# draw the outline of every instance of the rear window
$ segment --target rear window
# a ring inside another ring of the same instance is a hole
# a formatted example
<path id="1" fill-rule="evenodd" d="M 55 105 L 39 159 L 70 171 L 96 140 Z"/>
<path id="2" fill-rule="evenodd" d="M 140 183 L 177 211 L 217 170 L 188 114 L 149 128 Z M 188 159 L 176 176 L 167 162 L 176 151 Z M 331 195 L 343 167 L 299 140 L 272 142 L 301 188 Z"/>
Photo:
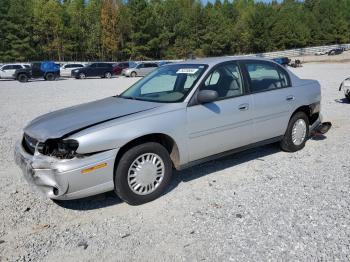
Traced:
<path id="1" fill-rule="evenodd" d="M 159 66 L 155 63 L 146 63 L 145 65 L 146 69 L 148 67 L 149 68 L 153 67 L 157 67 Z"/>

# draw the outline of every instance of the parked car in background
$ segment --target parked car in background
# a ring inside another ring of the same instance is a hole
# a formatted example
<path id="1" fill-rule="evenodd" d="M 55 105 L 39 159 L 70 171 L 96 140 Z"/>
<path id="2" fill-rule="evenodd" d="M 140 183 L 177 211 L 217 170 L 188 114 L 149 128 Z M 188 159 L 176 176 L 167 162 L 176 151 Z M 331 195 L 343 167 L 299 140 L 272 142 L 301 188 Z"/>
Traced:
<path id="1" fill-rule="evenodd" d="M 331 49 L 328 53 L 328 55 L 338 55 L 343 53 L 344 49 L 340 48 L 334 48 L 336 49 Z"/>
<path id="2" fill-rule="evenodd" d="M 350 78 L 348 78 L 344 80 L 341 84 L 339 88 L 339 91 L 343 90 L 344 92 L 345 97 L 348 101 L 349 103 L 350 101 Z"/>
<path id="3" fill-rule="evenodd" d="M 273 58 L 272 60 L 279 64 L 283 66 L 287 66 L 290 62 L 291 60 L 287 57 L 279 57 L 277 58 Z"/>
<path id="4" fill-rule="evenodd" d="M 0 67 L 0 79 L 15 79 L 15 77 L 14 75 L 16 70 L 21 69 L 25 69 L 30 67 L 30 65 L 26 64 L 5 64 Z"/>
<path id="5" fill-rule="evenodd" d="M 329 50 L 322 50 L 324 51 L 319 51 L 314 54 L 317 56 L 319 56 L 328 54 Z"/>
<path id="6" fill-rule="evenodd" d="M 74 77 L 77 79 L 84 79 L 88 77 L 96 77 L 107 78 L 111 78 L 113 74 L 113 67 L 111 63 L 108 63 L 98 62 L 96 63 L 92 63 L 82 68 L 80 68 L 72 70 L 72 77 Z"/>
<path id="7" fill-rule="evenodd" d="M 72 70 L 78 69 L 84 67 L 84 65 L 80 63 L 70 63 L 66 64 L 63 64 L 65 65 L 61 66 L 60 71 L 60 75 L 64 77 L 71 77 L 72 73 Z"/>
<path id="8" fill-rule="evenodd" d="M 223 57 L 194 60 L 171 64 L 160 67 L 119 95 L 46 114 L 31 121 L 24 129 L 23 138 L 15 145 L 15 159 L 28 181 L 50 198 L 61 200 L 81 198 L 113 190 L 118 196 L 129 204 L 136 205 L 151 201 L 162 195 L 170 183 L 173 168 L 180 170 L 190 166 L 250 148 L 270 143 L 279 142 L 283 150 L 293 152 L 303 149 L 310 133 L 314 131 L 325 133 L 331 127 L 331 123 L 322 123 L 320 108 L 321 93 L 319 81 L 313 80 L 303 80 L 271 60 L 248 57 Z"/>
<path id="9" fill-rule="evenodd" d="M 144 76 L 150 73 L 157 68 L 158 68 L 158 64 L 157 63 L 149 62 L 144 62 L 136 64 L 134 67 L 133 67 L 125 69 L 122 71 L 122 75 L 130 77 L 143 76 Z"/>
<path id="10" fill-rule="evenodd" d="M 158 61 L 158 66 L 163 66 L 164 65 L 174 63 L 170 61 L 160 61 L 159 63 Z"/>
<path id="11" fill-rule="evenodd" d="M 27 68 L 17 69 L 14 74 L 15 79 L 16 79 L 21 82 L 26 82 L 30 79 L 35 78 L 35 79 L 42 78 L 49 81 L 52 81 L 60 77 L 60 66 L 53 61 L 45 61 L 41 62 L 35 62 L 31 64 L 29 68 Z"/>
<path id="12" fill-rule="evenodd" d="M 131 67 L 135 67 L 137 64 L 134 62 L 126 61 L 128 62 L 120 62 L 113 65 L 113 74 L 116 75 L 121 75 L 123 69 L 126 69 Z"/>

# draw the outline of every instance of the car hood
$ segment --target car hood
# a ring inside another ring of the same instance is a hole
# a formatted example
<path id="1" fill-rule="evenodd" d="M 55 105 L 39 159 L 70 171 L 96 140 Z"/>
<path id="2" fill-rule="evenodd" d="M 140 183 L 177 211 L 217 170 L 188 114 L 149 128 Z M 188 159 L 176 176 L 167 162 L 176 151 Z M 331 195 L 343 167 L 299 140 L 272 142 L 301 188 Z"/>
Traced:
<path id="1" fill-rule="evenodd" d="M 119 118 L 146 111 L 156 108 L 162 105 L 162 104 L 150 102 L 126 99 L 115 97 L 110 97 L 104 99 L 75 106 L 63 109 L 46 114 L 32 120 L 24 129 L 24 133 L 40 141 L 44 141 L 50 138 L 52 139 L 65 137 L 89 127 Z"/>

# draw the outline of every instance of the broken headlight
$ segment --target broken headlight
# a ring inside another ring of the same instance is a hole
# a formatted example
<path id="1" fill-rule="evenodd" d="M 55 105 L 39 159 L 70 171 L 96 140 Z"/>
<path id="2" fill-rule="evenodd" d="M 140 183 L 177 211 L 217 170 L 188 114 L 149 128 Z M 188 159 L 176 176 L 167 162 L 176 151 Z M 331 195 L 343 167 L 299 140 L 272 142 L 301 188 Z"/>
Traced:
<path id="1" fill-rule="evenodd" d="M 72 139 L 64 140 L 50 140 L 50 139 L 46 141 L 41 153 L 45 155 L 53 156 L 59 158 L 66 159 L 70 159 L 76 156 L 76 150 L 78 149 L 79 145 L 78 141 Z"/>

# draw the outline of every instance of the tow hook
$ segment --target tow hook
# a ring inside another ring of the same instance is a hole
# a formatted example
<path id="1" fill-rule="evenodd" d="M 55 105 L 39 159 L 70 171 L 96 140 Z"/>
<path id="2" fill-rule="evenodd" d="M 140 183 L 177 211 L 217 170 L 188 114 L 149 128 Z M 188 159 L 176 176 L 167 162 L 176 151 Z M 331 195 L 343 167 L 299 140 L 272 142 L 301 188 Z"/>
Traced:
<path id="1" fill-rule="evenodd" d="M 320 135 L 326 134 L 330 129 L 332 126 L 331 122 L 324 122 L 322 123 L 321 123 L 313 129 L 311 133 L 311 137 L 315 136 Z"/>

